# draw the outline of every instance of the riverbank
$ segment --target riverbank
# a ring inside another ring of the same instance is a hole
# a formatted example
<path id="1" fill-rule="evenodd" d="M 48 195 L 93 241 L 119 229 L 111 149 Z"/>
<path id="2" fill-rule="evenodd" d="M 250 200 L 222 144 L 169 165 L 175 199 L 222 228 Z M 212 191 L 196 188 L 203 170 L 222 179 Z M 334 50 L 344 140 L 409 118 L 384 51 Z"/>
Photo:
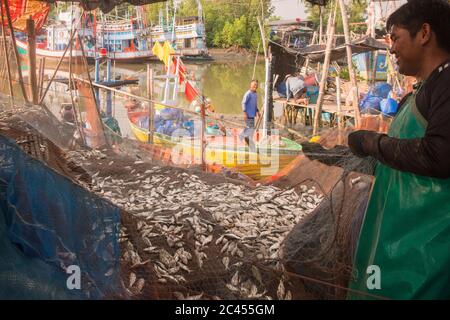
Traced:
<path id="1" fill-rule="evenodd" d="M 214 61 L 220 62 L 224 62 L 243 61 L 251 62 L 255 60 L 256 53 L 243 48 L 229 48 L 225 49 L 221 48 L 209 48 L 209 53 Z M 258 56 L 258 62 L 264 61 L 264 57 L 260 52 Z"/>

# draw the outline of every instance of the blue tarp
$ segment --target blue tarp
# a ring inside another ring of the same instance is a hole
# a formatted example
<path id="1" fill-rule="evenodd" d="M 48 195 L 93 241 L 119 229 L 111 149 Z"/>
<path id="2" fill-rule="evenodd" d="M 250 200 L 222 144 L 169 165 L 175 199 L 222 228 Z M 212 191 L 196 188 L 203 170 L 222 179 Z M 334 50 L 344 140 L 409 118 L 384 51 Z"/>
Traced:
<path id="1" fill-rule="evenodd" d="M 120 287 L 118 234 L 120 226 L 120 209 L 112 204 L 87 191 L 26 154 L 12 141 L 0 135 L 0 299 L 99 299 L 118 296 L 122 293 Z M 66 283 L 69 276 L 65 270 L 72 265 L 79 266 L 81 273 L 81 289 L 69 290 Z"/>

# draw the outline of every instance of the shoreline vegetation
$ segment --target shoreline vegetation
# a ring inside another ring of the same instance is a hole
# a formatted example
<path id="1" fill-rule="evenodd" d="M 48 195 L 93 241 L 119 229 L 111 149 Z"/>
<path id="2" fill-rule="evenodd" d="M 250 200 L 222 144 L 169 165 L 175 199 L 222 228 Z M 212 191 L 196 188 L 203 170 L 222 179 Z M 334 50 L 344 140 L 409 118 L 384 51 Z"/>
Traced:
<path id="1" fill-rule="evenodd" d="M 255 60 L 256 53 L 248 49 L 242 48 L 235 46 L 228 48 L 209 48 L 208 50 L 210 55 L 214 61 L 223 62 L 229 62 L 238 60 L 242 61 L 242 60 L 246 61 L 251 62 Z M 257 60 L 260 62 L 264 61 L 264 56 L 263 52 L 259 52 Z"/>

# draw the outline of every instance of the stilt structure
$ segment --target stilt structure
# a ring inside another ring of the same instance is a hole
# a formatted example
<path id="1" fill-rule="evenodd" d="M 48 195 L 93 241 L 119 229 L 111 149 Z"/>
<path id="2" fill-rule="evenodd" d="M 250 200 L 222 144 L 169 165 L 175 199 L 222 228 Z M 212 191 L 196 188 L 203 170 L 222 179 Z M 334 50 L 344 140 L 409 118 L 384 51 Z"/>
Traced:
<path id="1" fill-rule="evenodd" d="M 331 52 L 334 40 L 335 28 L 335 24 L 337 8 L 337 0 L 334 0 L 333 8 L 330 12 L 327 30 L 327 38 L 326 51 L 324 61 L 322 68 L 322 75 L 320 83 L 319 94 L 314 115 L 313 131 L 313 135 L 317 135 L 321 120 L 323 101 L 324 103 L 325 90 L 330 63 L 331 57 Z"/>
<path id="2" fill-rule="evenodd" d="M 343 24 L 345 40 L 346 45 L 347 61 L 350 79 L 352 87 L 351 93 L 353 96 L 353 106 L 355 114 L 355 123 L 357 127 L 360 123 L 360 117 L 359 102 L 359 96 L 358 87 L 355 70 L 353 66 L 352 55 L 351 40 L 349 24 L 347 10 L 345 5 L 344 0 L 338 0 L 340 8 Z"/>

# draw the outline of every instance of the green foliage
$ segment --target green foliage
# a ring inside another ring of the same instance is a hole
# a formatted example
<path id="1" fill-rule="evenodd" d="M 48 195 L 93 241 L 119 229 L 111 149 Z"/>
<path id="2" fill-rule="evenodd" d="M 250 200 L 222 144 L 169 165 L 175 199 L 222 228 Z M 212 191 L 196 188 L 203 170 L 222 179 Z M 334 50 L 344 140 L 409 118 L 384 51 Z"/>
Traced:
<path id="1" fill-rule="evenodd" d="M 366 11 L 368 7 L 368 0 L 359 0 L 357 1 L 351 1 L 347 7 L 348 17 L 349 15 L 350 30 L 356 33 L 365 33 L 367 29 L 367 25 L 351 25 L 351 23 L 360 22 L 365 22 L 367 15 Z M 308 18 L 311 21 L 318 27 L 320 23 L 320 11 L 319 6 L 314 6 L 307 2 L 306 7 Z M 329 14 L 332 8 L 334 1 L 330 1 L 326 7 L 322 8 L 323 24 L 323 31 L 325 35 L 326 30 Z M 343 27 L 342 18 L 338 7 L 337 17 L 336 32 L 342 34 L 343 32 Z"/>
<path id="2" fill-rule="evenodd" d="M 238 1 L 234 0 L 201 0 L 203 8 L 208 47 L 215 47 L 228 48 L 234 46 L 250 49 L 256 51 L 258 44 L 261 40 L 260 32 L 257 21 L 257 16 L 261 16 L 264 11 L 264 19 L 270 19 L 274 9 L 271 5 L 271 0 L 242 0 Z M 179 6 L 177 15 L 181 17 L 192 16 L 197 16 L 198 12 L 197 0 L 183 0 Z M 161 9 L 165 14 L 166 4 L 162 3 L 155 3 L 147 6 L 148 17 L 154 24 L 158 24 L 158 14 Z M 264 10 L 260 8 L 262 1 Z"/>

